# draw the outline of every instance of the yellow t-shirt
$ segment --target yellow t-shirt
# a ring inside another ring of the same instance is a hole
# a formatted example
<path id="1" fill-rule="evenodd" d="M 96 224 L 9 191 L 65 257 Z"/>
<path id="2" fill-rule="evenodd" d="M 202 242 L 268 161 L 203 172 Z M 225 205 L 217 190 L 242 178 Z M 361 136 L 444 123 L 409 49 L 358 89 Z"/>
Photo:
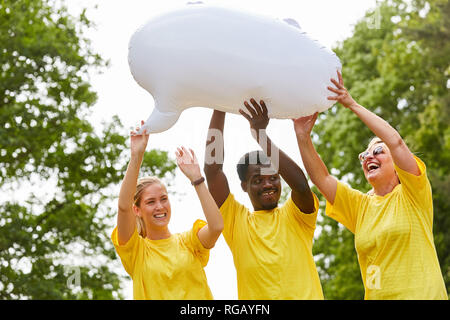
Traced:
<path id="1" fill-rule="evenodd" d="M 365 299 L 448 299 L 446 290 L 434 244 L 432 228 L 433 222 L 433 208 L 431 187 L 426 174 L 426 166 L 419 158 L 415 157 L 421 172 L 420 176 L 413 175 L 395 166 L 401 184 L 397 185 L 392 192 L 384 196 L 368 195 L 355 190 L 340 182 L 338 184 L 334 206 L 327 202 L 326 214 L 341 223 L 355 234 L 355 244 L 365 289 Z"/>
<path id="2" fill-rule="evenodd" d="M 131 277 L 133 281 L 133 297 L 137 300 L 182 300 L 187 299 L 192 300 L 213 299 L 212 294 L 208 285 L 204 269 L 209 259 L 209 249 L 205 249 L 198 238 L 197 233 L 207 223 L 198 219 L 191 230 L 182 233 L 172 234 L 168 239 L 154 240 L 140 237 L 136 229 L 128 242 L 124 245 L 119 245 L 117 227 L 112 232 L 111 239 L 126 271 Z"/>
<path id="3" fill-rule="evenodd" d="M 283 206 L 272 210 L 251 211 L 235 200 L 234 196 L 230 193 L 220 209 L 224 220 L 224 226 L 223 235 L 232 253 L 237 274 L 238 298 L 246 300 L 255 299 L 265 300 L 274 299 L 324 299 L 318 274 L 312 254 L 312 246 L 318 207 L 318 201 L 315 195 L 315 212 L 310 214 L 301 213 L 290 197 Z"/>

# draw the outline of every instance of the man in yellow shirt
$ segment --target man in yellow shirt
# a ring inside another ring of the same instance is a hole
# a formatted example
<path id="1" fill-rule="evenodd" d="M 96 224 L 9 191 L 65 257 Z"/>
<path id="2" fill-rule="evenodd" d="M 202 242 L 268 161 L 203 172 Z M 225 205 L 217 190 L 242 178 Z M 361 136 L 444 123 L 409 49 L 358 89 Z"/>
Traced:
<path id="1" fill-rule="evenodd" d="M 205 161 L 205 173 L 209 189 L 224 218 L 224 237 L 232 253 L 237 273 L 238 299 L 323 299 L 322 289 L 312 254 L 312 245 L 318 209 L 318 200 L 309 187 L 307 180 L 299 166 L 273 144 L 265 132 L 269 120 L 266 106 L 262 100 L 259 104 L 251 98 L 252 107 L 246 102 L 244 103 L 249 113 L 240 112 L 249 122 L 255 138 L 270 159 L 261 152 L 248 152 L 238 164 L 238 171 L 242 188 L 249 196 L 255 210 L 251 211 L 237 201 L 230 192 L 226 176 L 222 171 L 223 161 Z M 207 142 L 208 146 L 213 142 L 223 149 L 223 134 L 225 113 L 215 110 L 210 125 L 210 130 L 220 132 Z M 282 207 L 277 207 L 281 192 L 280 175 L 292 189 L 291 196 Z M 216 148 L 212 152 L 222 152 Z"/>

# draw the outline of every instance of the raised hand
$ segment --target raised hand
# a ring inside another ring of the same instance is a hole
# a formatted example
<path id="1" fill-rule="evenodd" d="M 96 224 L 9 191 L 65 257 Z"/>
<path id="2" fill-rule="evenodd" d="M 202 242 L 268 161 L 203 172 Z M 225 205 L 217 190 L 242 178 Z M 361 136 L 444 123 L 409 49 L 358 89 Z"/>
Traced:
<path id="1" fill-rule="evenodd" d="M 130 131 L 131 141 L 131 153 L 135 155 L 141 155 L 145 152 L 149 138 L 149 133 L 148 135 L 145 129 L 142 134 L 137 134 L 138 131 L 139 133 L 140 127 L 136 127 L 135 131 Z M 141 120 L 141 127 L 144 123 L 143 119 Z"/>
<path id="2" fill-rule="evenodd" d="M 183 145 L 182 147 L 178 147 L 175 153 L 178 166 L 185 176 L 192 182 L 202 177 L 198 161 L 192 149 L 187 150 Z"/>
<path id="3" fill-rule="evenodd" d="M 317 120 L 318 115 L 318 111 L 312 115 L 298 118 L 296 119 L 292 119 L 294 124 L 294 129 L 296 134 L 299 138 L 310 137 L 311 132 L 316 120 Z"/>
<path id="4" fill-rule="evenodd" d="M 351 96 L 345 87 L 341 73 L 338 70 L 337 73 L 339 82 L 334 79 L 330 79 L 333 84 L 334 84 L 336 88 L 335 88 L 328 86 L 327 89 L 332 92 L 337 94 L 334 96 L 328 96 L 327 99 L 330 100 L 335 100 L 340 103 L 345 107 L 347 108 L 351 108 L 358 105 L 357 103 Z"/>
<path id="5" fill-rule="evenodd" d="M 131 237 L 135 229 L 136 223 L 136 216 L 133 210 L 134 198 L 140 168 L 148 141 L 149 136 L 144 129 L 143 134 L 137 134 L 141 128 L 138 126 L 135 130 L 130 132 L 131 144 L 131 156 L 120 189 L 118 204 L 118 218 L 117 222 L 118 236 L 118 240 L 120 245 L 126 244 Z M 141 121 L 141 127 L 145 122 Z"/>
<path id="6" fill-rule="evenodd" d="M 250 114 L 248 114 L 243 110 L 239 108 L 239 112 L 249 121 L 251 128 L 257 131 L 261 129 L 266 129 L 269 122 L 268 111 L 266 106 L 263 100 L 260 101 L 260 106 L 253 98 L 249 100 L 253 106 L 253 107 L 246 101 L 243 103 Z"/>

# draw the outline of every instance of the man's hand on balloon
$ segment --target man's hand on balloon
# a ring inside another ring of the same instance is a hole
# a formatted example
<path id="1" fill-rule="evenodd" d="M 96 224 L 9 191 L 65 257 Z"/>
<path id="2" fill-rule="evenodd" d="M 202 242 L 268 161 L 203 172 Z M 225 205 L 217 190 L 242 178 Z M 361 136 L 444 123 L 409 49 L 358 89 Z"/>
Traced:
<path id="1" fill-rule="evenodd" d="M 258 131 L 266 128 L 269 122 L 268 111 L 266 106 L 263 100 L 261 100 L 259 105 L 253 98 L 249 100 L 253 106 L 253 107 L 246 101 L 243 103 L 250 114 L 246 113 L 243 109 L 239 109 L 239 112 L 249 121 L 251 129 Z"/>

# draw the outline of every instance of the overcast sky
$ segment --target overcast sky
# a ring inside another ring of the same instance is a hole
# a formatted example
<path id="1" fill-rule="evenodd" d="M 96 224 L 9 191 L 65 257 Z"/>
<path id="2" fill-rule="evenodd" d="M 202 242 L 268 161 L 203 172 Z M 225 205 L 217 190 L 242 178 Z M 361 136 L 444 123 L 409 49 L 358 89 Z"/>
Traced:
<path id="1" fill-rule="evenodd" d="M 130 128 L 147 119 L 154 107 L 152 96 L 135 82 L 129 70 L 127 57 L 129 40 L 134 31 L 155 15 L 185 6 L 188 1 L 168 0 L 66 0 L 70 10 L 76 14 L 83 7 L 88 8 L 87 15 L 98 26 L 86 34 L 92 41 L 93 48 L 106 59 L 110 60 L 110 66 L 103 74 L 92 76 L 92 86 L 100 98 L 93 108 L 92 121 L 96 127 L 103 120 L 109 120 L 114 115 L 118 115 L 125 127 Z M 377 0 L 291 0 L 227 0 L 202 0 L 206 4 L 215 4 L 282 19 L 293 18 L 298 22 L 302 29 L 330 49 L 338 42 L 350 36 L 356 22 L 363 17 L 366 11 L 375 7 Z M 207 130 L 212 110 L 203 108 L 192 108 L 184 111 L 176 124 L 165 132 L 150 136 L 148 149 L 157 148 L 167 151 L 173 158 L 176 147 L 183 145 L 192 148 L 196 153 L 202 168 Z M 231 192 L 235 194 L 237 200 L 251 209 L 250 202 L 246 194 L 242 192 L 235 168 L 238 160 L 244 153 L 259 148 L 250 134 L 248 122 L 241 116 L 228 113 L 225 128 L 225 158 L 224 169 L 229 181 Z M 205 269 L 212 292 L 215 299 L 237 299 L 236 275 L 231 254 L 222 236 L 211 251 L 209 263 Z M 204 218 L 196 193 L 182 173 L 177 169 L 171 197 L 172 216 L 169 228 L 172 233 L 180 232 L 190 229 L 197 218 Z M 267 129 L 270 136 L 278 146 L 303 167 L 296 141 L 291 120 L 271 120 Z M 128 299 L 132 299 L 132 285 L 129 279 L 124 295 Z M 345 64 L 342 72 L 345 80 Z"/>

